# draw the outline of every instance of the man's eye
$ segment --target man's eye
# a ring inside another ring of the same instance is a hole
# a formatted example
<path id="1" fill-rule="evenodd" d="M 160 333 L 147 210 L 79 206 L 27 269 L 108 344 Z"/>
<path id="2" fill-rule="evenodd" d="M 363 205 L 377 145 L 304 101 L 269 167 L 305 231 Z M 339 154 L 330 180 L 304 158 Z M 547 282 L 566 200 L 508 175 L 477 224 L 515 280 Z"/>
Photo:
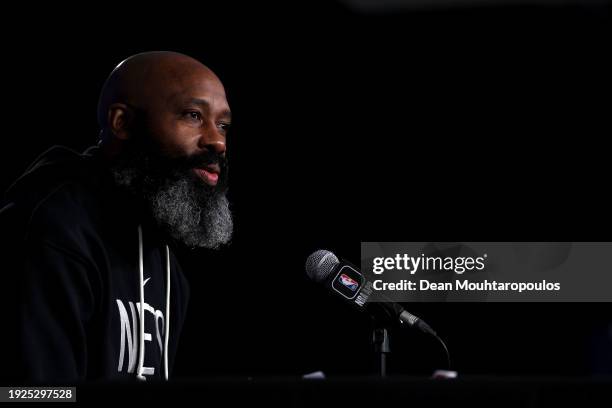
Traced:
<path id="1" fill-rule="evenodd" d="M 232 124 L 228 123 L 222 122 L 217 125 L 220 131 L 227 132 Z"/>
<path id="2" fill-rule="evenodd" d="M 200 121 L 202 119 L 202 115 L 198 112 L 194 111 L 188 111 L 184 113 L 184 116 L 189 119 L 192 120 Z"/>

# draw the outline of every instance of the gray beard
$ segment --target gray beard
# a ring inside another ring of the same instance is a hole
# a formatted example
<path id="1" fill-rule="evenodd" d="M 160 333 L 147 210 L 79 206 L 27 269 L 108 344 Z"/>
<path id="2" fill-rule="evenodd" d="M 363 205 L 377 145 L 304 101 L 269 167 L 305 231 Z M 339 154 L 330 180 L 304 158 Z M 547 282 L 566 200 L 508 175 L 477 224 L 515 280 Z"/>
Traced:
<path id="1" fill-rule="evenodd" d="M 217 249 L 231 240 L 233 229 L 233 221 L 225 191 L 211 191 L 200 184 L 199 180 L 182 175 L 175 174 L 163 179 L 153 179 L 138 164 L 139 160 L 128 163 L 124 162 L 110 167 L 116 184 L 144 198 L 156 223 L 174 239 L 191 248 L 204 248 Z"/>

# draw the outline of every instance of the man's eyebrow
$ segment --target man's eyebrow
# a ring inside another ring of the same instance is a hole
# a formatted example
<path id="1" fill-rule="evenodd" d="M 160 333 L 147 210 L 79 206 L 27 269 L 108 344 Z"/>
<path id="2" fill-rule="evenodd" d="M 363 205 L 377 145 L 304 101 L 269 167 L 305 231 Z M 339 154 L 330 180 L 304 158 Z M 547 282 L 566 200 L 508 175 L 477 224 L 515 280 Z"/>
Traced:
<path id="1" fill-rule="evenodd" d="M 192 98 L 187 101 L 187 102 L 191 104 L 201 105 L 207 109 L 210 109 L 210 104 L 207 100 L 199 98 Z M 223 111 L 222 111 L 220 115 L 220 116 L 225 118 L 229 120 L 231 120 L 231 111 L 227 109 Z"/>

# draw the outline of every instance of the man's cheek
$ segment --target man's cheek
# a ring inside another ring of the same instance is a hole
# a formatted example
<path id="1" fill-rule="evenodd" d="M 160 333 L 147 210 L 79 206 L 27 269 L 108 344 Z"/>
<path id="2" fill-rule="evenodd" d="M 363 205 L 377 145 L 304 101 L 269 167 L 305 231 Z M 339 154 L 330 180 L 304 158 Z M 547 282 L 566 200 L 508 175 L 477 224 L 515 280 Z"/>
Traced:
<path id="1" fill-rule="evenodd" d="M 182 138 L 181 135 L 183 131 L 179 125 L 165 121 L 150 123 L 150 134 L 153 143 L 161 153 L 168 157 L 172 158 L 181 156 L 184 149 L 181 143 Z"/>
<path id="2" fill-rule="evenodd" d="M 178 154 L 185 156 L 192 156 L 196 154 L 200 151 L 199 145 L 200 141 L 203 137 L 201 128 L 180 122 L 167 131 L 166 139 L 167 143 L 175 147 Z"/>

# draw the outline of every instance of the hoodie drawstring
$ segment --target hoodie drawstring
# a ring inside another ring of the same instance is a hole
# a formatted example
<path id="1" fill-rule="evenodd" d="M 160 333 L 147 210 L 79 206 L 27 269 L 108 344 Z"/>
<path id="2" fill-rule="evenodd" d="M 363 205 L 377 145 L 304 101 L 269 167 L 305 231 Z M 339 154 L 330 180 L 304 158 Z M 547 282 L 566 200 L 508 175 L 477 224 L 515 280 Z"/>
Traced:
<path id="1" fill-rule="evenodd" d="M 167 381 L 169 377 L 168 370 L 168 347 L 170 327 L 170 264 L 170 257 L 169 248 L 166 244 L 166 301 L 164 326 L 164 349 L 163 353 L 164 361 L 164 372 L 165 380 Z"/>
<path id="2" fill-rule="evenodd" d="M 137 371 L 137 377 L 139 380 L 146 381 L 143 371 L 144 359 L 144 276 L 143 253 L 143 241 L 142 226 L 138 225 L 139 249 L 139 294 L 140 298 L 139 335 L 139 359 Z M 164 338 L 163 357 L 164 377 L 167 382 L 169 377 L 168 372 L 168 348 L 170 325 L 170 255 L 168 245 L 165 246 L 166 270 L 166 299 L 164 325 Z"/>

